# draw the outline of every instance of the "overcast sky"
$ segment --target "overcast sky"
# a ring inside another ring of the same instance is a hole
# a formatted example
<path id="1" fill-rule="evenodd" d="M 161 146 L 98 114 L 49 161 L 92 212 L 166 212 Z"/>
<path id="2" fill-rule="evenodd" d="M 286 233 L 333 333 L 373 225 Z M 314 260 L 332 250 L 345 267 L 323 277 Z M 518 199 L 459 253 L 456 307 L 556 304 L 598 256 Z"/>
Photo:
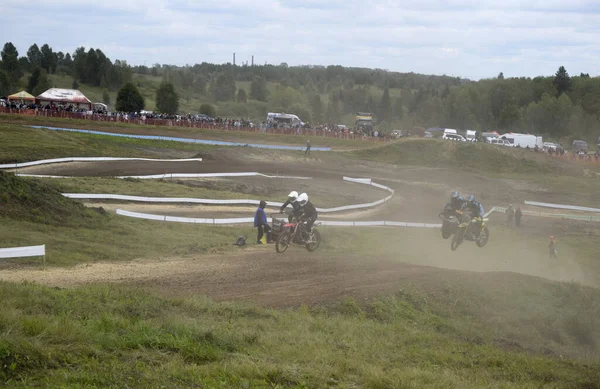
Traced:
<path id="1" fill-rule="evenodd" d="M 300 65 L 338 65 L 380 68 L 394 71 L 452 75 L 473 79 L 494 77 L 501 71 L 508 77 L 546 75 L 554 74 L 560 65 L 564 65 L 572 76 L 583 72 L 598 76 L 600 64 L 600 2 L 583 0 L 503 0 L 398 0 L 394 1 L 380 0 L 169 0 L 103 0 L 92 2 L 76 0 L 37 0 L 34 3 L 0 1 L 0 23 L 3 33 L 0 42 L 12 41 L 23 56 L 32 43 L 47 43 L 56 51 L 72 52 L 79 46 L 99 48 L 112 60 L 122 59 L 130 63 L 150 66 L 154 63 L 184 65 L 204 62 L 221 63 L 232 62 L 232 53 L 237 52 L 237 64 L 249 61 L 254 53 L 256 63 Z"/>

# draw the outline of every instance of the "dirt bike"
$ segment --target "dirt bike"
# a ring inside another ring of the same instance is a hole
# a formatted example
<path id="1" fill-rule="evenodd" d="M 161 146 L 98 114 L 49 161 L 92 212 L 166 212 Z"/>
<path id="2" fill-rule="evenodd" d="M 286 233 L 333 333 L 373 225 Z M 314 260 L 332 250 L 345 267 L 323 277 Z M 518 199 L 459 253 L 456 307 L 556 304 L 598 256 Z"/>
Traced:
<path id="1" fill-rule="evenodd" d="M 451 250 L 455 251 L 464 240 L 475 241 L 478 247 L 483 247 L 487 244 L 490 235 L 489 230 L 486 225 L 489 220 L 488 218 L 478 218 L 472 219 L 469 214 L 465 214 L 461 211 L 457 211 L 458 215 L 462 219 L 451 242 Z M 477 227 L 472 223 L 479 221 L 480 225 L 477 231 L 471 231 Z"/>
<path id="2" fill-rule="evenodd" d="M 438 216 L 442 221 L 442 225 L 441 232 L 444 239 L 450 238 L 457 230 L 460 223 L 459 220 L 458 215 L 455 210 L 447 206 Z"/>
<path id="3" fill-rule="evenodd" d="M 306 231 L 306 221 L 299 221 L 294 219 L 293 221 L 284 224 L 276 242 L 276 251 L 279 253 L 284 253 L 290 245 L 294 244 L 299 245 L 304 245 L 309 252 L 315 251 L 319 246 L 321 242 L 321 237 L 319 232 L 315 227 L 318 223 L 314 224 L 311 232 Z"/>

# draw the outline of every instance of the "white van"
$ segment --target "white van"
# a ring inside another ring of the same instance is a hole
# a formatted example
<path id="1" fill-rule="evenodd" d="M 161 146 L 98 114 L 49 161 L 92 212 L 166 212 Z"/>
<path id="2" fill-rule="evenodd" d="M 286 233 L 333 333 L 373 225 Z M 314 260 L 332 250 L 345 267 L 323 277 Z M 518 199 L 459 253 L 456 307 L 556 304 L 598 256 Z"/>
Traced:
<path id="1" fill-rule="evenodd" d="M 500 138 L 508 141 L 513 147 L 517 147 L 534 149 L 538 143 L 538 139 L 535 135 L 531 135 L 515 133 L 506 133 L 508 134 L 503 134 Z M 541 142 L 541 136 L 540 139 Z"/>
<path id="2" fill-rule="evenodd" d="M 487 142 L 493 145 L 499 145 L 503 146 L 512 147 L 513 145 L 507 140 L 499 138 L 486 138 L 490 140 Z"/>
<path id="3" fill-rule="evenodd" d="M 442 137 L 442 139 L 449 140 L 457 141 L 466 142 L 466 140 L 462 135 L 454 134 L 448 134 L 444 133 L 444 134 Z"/>
<path id="4" fill-rule="evenodd" d="M 457 130 L 453 129 L 444 129 L 444 135 L 450 134 L 453 135 L 457 135 Z"/>
<path id="5" fill-rule="evenodd" d="M 466 130 L 466 137 L 467 141 L 472 142 L 477 142 L 477 132 L 474 130 Z"/>

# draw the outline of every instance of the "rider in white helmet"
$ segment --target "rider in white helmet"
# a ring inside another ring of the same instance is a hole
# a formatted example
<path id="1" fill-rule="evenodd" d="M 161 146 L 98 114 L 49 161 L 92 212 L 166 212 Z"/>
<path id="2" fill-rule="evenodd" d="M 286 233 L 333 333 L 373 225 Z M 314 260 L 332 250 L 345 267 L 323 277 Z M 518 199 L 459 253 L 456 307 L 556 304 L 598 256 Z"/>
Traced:
<path id="1" fill-rule="evenodd" d="M 293 209 L 288 218 L 289 221 L 291 222 L 294 217 L 298 218 L 302 213 L 302 212 L 299 205 L 296 201 L 296 200 L 299 196 L 299 195 L 297 191 L 293 191 L 289 193 L 288 198 L 284 204 L 280 207 L 280 212 L 283 213 L 285 209 L 288 205 L 292 205 Z"/>
<path id="2" fill-rule="evenodd" d="M 307 232 L 311 233 L 313 225 L 317 219 L 318 213 L 316 209 L 313 204 L 309 200 L 307 193 L 301 193 L 296 200 L 296 203 L 298 203 L 302 212 L 300 219 L 306 221 Z"/>

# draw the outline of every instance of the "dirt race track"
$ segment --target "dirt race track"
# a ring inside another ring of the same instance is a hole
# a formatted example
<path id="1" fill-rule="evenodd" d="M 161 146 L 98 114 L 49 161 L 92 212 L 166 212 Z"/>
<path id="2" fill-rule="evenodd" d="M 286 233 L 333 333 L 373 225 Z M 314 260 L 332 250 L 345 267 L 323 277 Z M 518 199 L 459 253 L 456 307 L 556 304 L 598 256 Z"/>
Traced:
<path id="1" fill-rule="evenodd" d="M 549 264 L 544 244 L 532 244 L 524 240 L 520 242 L 501 241 L 492 229 L 492 238 L 489 245 L 482 250 L 467 242 L 454 253 L 449 250 L 449 241 L 443 240 L 437 230 L 398 230 L 399 241 L 391 243 L 384 254 L 362 255 L 351 253 L 332 253 L 323 249 L 311 254 L 300 248 L 292 248 L 283 255 L 276 254 L 273 246 L 262 247 L 252 246 L 237 252 L 221 255 L 204 255 L 182 258 L 141 259 L 127 263 L 92 263 L 68 269 L 56 268 L 44 270 L 18 269 L 2 271 L 0 278 L 14 281 L 29 280 L 57 286 L 66 286 L 92 282 L 116 282 L 147 287 L 168 295 L 205 294 L 218 300 L 249 300 L 270 306 L 291 306 L 322 303 L 350 295 L 360 298 L 398 291 L 400 284 L 410 282 L 435 285 L 451 279 L 459 279 L 475 272 L 479 276 L 501 281 L 509 271 L 563 281 L 575 281 L 594 286 L 600 284 L 597 274 L 587 274 L 567 252 L 559 263 Z M 532 199 L 540 201 L 565 200 L 560 194 L 537 191 L 536 187 L 527 183 L 490 179 L 474 174 L 466 174 L 442 168 L 402 167 L 331 158 L 325 152 L 306 159 L 301 153 L 225 149 L 199 155 L 205 162 L 166 163 L 154 162 L 117 162 L 50 165 L 21 169 L 20 173 L 80 176 L 100 176 L 255 171 L 263 173 L 308 176 L 320 180 L 318 191 L 328 190 L 331 196 L 348 191 L 349 185 L 341 180 L 342 176 L 368 177 L 395 190 L 396 194 L 389 202 L 375 209 L 347 214 L 335 214 L 335 219 L 389 220 L 423 222 L 438 222 L 438 213 L 452 190 L 475 194 L 489 208 Z M 148 205 L 136 203 L 112 203 L 101 205 L 110 210 L 115 208 L 176 216 L 217 217 L 248 215 L 250 208 L 206 207 L 179 205 Z M 387 193 L 358 185 L 349 196 L 338 195 L 341 205 L 350 198 L 366 202 L 385 197 Z M 544 233 L 552 232 L 555 221 L 536 221 L 528 226 Z M 282 190 L 294 190 L 297 183 L 293 180 L 276 181 Z"/>

